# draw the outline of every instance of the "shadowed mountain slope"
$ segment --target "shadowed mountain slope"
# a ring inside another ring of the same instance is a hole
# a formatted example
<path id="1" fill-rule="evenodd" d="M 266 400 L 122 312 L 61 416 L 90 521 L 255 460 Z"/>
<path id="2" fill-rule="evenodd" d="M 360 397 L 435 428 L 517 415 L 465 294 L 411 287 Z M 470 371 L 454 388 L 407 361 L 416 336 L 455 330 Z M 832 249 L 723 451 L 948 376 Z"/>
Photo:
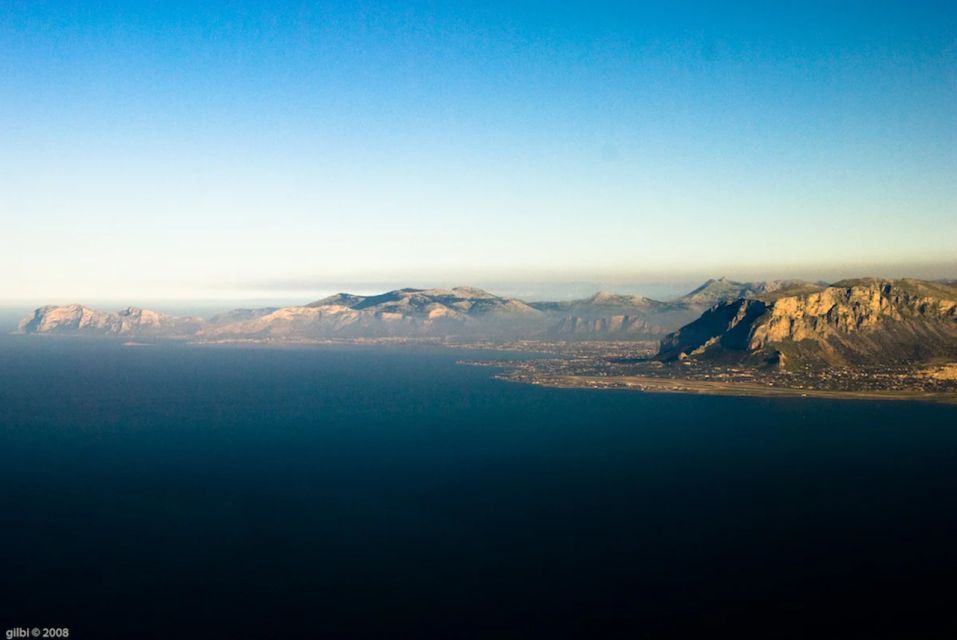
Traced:
<path id="1" fill-rule="evenodd" d="M 689 305 L 704 309 L 720 303 L 724 303 L 743 298 L 751 298 L 784 290 L 792 290 L 798 287 L 806 287 L 810 289 L 820 289 L 821 285 L 816 285 L 799 280 L 779 280 L 748 282 L 737 282 L 723 277 L 716 279 L 710 279 L 697 288 L 687 294 L 676 299 L 674 303 Z"/>

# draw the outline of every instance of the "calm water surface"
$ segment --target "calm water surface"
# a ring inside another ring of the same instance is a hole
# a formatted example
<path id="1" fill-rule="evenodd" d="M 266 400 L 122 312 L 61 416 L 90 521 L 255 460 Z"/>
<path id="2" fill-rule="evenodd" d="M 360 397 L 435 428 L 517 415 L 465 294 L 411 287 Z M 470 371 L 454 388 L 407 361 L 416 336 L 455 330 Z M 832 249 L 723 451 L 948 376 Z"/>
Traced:
<path id="1" fill-rule="evenodd" d="M 397 348 L 328 348 L 304 350 L 170 346 L 139 347 L 3 337 L 0 341 L 0 616 L 3 626 L 69 626 L 74 638 L 333 638 L 712 637 L 729 635 L 767 637 L 955 637 L 957 611 L 957 408 L 924 404 L 751 399 L 537 388 L 490 380 L 490 370 L 455 365 L 461 352 Z"/>

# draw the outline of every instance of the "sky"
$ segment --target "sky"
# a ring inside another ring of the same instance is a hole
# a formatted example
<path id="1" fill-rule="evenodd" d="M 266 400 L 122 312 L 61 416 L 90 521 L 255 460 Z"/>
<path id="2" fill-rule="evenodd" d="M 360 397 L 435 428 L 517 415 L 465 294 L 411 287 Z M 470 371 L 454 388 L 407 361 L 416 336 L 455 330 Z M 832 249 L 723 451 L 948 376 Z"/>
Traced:
<path id="1" fill-rule="evenodd" d="M 645 291 L 723 275 L 737 278 L 887 276 L 957 277 L 957 6 L 952 2 L 495 2 L 176 2 L 6 2 L 0 11 L 0 303 L 304 298 L 346 288 L 360 292 L 397 286 L 484 285 L 515 293 L 558 293 L 596 286 Z"/>

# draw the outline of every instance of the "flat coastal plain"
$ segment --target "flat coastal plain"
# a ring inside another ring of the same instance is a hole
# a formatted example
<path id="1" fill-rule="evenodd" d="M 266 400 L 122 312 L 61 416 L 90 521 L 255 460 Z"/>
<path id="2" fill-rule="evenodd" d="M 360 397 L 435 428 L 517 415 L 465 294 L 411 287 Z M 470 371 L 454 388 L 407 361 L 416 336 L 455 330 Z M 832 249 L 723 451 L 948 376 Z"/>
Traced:
<path id="1" fill-rule="evenodd" d="M 911 390 L 830 390 L 780 386 L 752 382 L 662 378 L 646 376 L 587 376 L 565 375 L 527 378 L 523 376 L 503 375 L 500 379 L 560 388 L 622 389 L 658 393 L 684 393 L 729 396 L 778 397 L 812 397 L 836 399 L 929 401 L 957 405 L 957 392 L 942 392 Z"/>

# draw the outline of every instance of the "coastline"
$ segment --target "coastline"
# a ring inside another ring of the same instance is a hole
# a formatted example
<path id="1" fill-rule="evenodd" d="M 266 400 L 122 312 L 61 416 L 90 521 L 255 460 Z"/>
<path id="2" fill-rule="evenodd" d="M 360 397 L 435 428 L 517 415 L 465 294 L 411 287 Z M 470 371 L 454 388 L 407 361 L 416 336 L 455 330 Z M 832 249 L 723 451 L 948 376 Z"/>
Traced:
<path id="1" fill-rule="evenodd" d="M 679 393 L 705 395 L 761 397 L 823 398 L 828 399 L 861 400 L 916 401 L 957 405 L 957 393 L 949 393 L 903 390 L 827 390 L 765 385 L 747 382 L 728 382 L 675 378 L 658 378 L 646 376 L 596 376 L 578 375 L 530 376 L 500 375 L 498 379 L 514 382 L 557 388 L 610 389 L 657 393 Z"/>

